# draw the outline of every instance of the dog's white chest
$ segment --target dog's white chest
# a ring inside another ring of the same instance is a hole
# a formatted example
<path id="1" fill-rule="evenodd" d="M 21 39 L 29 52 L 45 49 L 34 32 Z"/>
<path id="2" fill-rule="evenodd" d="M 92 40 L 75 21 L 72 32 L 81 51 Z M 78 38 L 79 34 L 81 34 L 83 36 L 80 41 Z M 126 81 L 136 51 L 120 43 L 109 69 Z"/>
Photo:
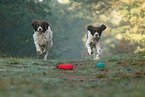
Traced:
<path id="1" fill-rule="evenodd" d="M 40 34 L 37 35 L 37 40 L 38 44 L 42 45 L 46 45 L 47 43 L 47 38 L 44 34 L 43 32 L 42 34 L 38 35 Z"/>
<path id="2" fill-rule="evenodd" d="M 39 33 L 37 32 L 35 33 L 34 34 L 34 41 L 38 43 L 38 44 L 44 46 L 42 45 L 47 45 L 49 41 L 49 34 L 47 32 L 43 33 Z"/>

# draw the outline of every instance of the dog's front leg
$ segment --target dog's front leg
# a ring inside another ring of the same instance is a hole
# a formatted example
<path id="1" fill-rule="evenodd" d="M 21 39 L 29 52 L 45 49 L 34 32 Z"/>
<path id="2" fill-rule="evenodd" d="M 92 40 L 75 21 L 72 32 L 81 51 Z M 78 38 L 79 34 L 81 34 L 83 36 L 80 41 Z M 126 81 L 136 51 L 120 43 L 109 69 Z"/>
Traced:
<path id="1" fill-rule="evenodd" d="M 92 36 L 90 31 L 88 31 L 87 41 L 86 42 L 85 47 L 87 48 L 88 52 L 89 55 L 93 54 L 92 48 L 91 47 L 91 43 L 93 39 L 93 36 Z"/>
<path id="2" fill-rule="evenodd" d="M 89 39 L 87 39 L 85 46 L 87 48 L 89 56 L 90 55 L 93 53 L 92 49 L 90 45 L 91 44 Z"/>
<path id="3" fill-rule="evenodd" d="M 90 56 L 93 52 L 91 48 L 90 45 L 87 46 L 88 53 Z"/>
<path id="4" fill-rule="evenodd" d="M 36 51 L 38 55 L 41 54 L 43 54 L 40 46 L 38 45 L 40 44 L 35 43 Z"/>
<path id="5" fill-rule="evenodd" d="M 38 43 L 37 42 L 37 34 L 35 32 L 33 35 L 34 42 L 36 49 L 37 54 L 42 54 L 42 50 Z"/>
<path id="6" fill-rule="evenodd" d="M 98 54 L 94 55 L 94 59 L 96 60 L 100 59 L 101 50 L 100 46 L 100 42 L 99 40 L 96 44 L 97 53 Z"/>
<path id="7" fill-rule="evenodd" d="M 87 48 L 89 56 L 90 55 L 93 53 L 90 45 L 90 41 L 88 39 L 85 45 L 86 49 Z"/>

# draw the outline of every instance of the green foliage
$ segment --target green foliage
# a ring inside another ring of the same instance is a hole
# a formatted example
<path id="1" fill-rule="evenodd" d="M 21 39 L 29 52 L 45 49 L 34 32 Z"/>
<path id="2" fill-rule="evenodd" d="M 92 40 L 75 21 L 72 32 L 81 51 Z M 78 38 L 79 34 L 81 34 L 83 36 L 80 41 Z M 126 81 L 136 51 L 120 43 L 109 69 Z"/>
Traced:
<path id="1" fill-rule="evenodd" d="M 132 34 L 137 33 L 144 34 L 144 27 L 145 27 L 144 23 L 145 23 L 144 21 L 145 17 L 144 19 L 145 13 L 144 15 L 145 11 L 145 5 L 144 0 L 130 0 L 126 1 L 122 0 L 120 0 L 114 4 L 118 4 L 119 6 L 116 10 L 121 13 L 121 14 L 123 17 L 122 26 L 124 26 L 128 25 L 131 29 L 129 29 L 129 33 L 134 33 Z"/>
<path id="2" fill-rule="evenodd" d="M 31 24 L 32 20 L 38 19 L 42 19 L 47 16 L 45 15 L 51 14 L 50 7 L 47 5 L 43 3 L 40 4 L 39 2 L 37 3 L 36 3 L 32 0 L 4 0 L 6 1 L 1 1 L 0 6 L 0 11 L 1 17 L 0 21 L 1 23 L 0 30 L 1 28 L 0 37 L 1 41 L 0 42 L 0 50 L 3 52 L 7 52 L 13 56 L 22 56 L 20 55 L 27 56 L 33 56 L 33 54 L 30 54 L 30 52 L 33 53 L 34 49 L 32 37 L 33 31 L 31 28 Z M 49 10 L 48 11 L 48 12 L 44 10 L 45 9 Z M 38 17 L 39 13 L 41 15 Z"/>

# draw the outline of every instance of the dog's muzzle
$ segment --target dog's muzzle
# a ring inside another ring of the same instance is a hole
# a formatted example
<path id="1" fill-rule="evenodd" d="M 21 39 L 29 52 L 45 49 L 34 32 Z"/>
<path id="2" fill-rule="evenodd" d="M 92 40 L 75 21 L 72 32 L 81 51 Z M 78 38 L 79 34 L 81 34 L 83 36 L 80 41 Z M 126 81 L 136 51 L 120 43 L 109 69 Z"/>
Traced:
<path id="1" fill-rule="evenodd" d="M 38 27 L 37 31 L 43 31 L 42 27 Z"/>
<path id="2" fill-rule="evenodd" d="M 95 32 L 94 37 L 98 37 L 99 39 L 99 35 L 98 32 Z"/>

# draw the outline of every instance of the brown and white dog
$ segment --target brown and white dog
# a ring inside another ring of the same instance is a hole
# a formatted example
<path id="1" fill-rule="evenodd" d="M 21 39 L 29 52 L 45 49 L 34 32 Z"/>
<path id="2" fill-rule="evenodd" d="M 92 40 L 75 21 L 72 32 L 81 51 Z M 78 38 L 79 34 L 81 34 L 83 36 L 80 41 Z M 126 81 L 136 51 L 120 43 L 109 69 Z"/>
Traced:
<path id="1" fill-rule="evenodd" d="M 93 54 L 93 48 L 96 48 L 94 50 L 96 50 L 94 53 L 94 57 L 95 60 L 100 59 L 101 50 L 100 46 L 100 42 L 102 31 L 106 29 L 106 27 L 103 23 L 100 27 L 95 27 L 91 25 L 90 24 L 87 28 L 88 32 L 87 40 L 85 46 L 87 48 L 89 56 L 90 55 L 92 55 Z M 96 53 L 97 51 L 97 54 L 95 54 Z"/>
<path id="2" fill-rule="evenodd" d="M 48 23 L 43 21 L 34 21 L 32 22 L 32 26 L 34 30 L 34 32 L 33 37 L 36 49 L 38 55 L 41 54 L 45 54 L 44 60 L 47 60 L 48 52 L 51 47 L 52 47 L 53 43 L 52 36 L 53 38 L 53 33 Z M 44 48 L 44 49 L 42 53 L 42 48 Z"/>

